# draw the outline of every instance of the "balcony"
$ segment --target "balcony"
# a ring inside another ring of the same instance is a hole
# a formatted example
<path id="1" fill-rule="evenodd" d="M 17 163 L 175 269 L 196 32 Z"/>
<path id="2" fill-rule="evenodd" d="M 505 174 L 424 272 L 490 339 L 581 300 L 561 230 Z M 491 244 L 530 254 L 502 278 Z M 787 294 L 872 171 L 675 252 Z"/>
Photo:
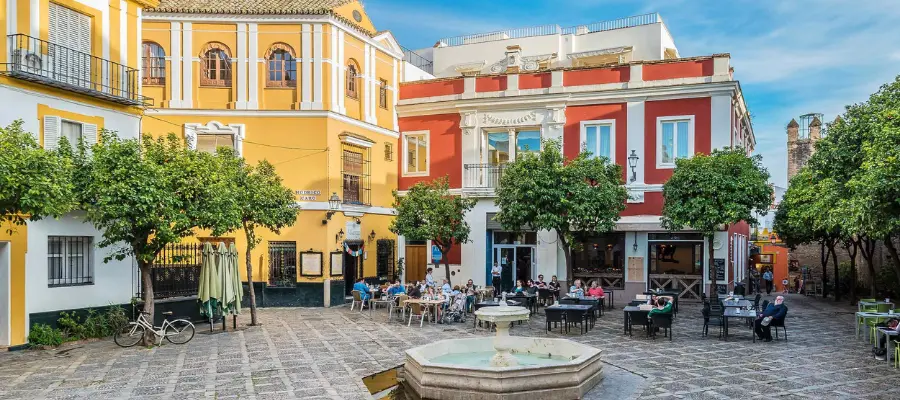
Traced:
<path id="1" fill-rule="evenodd" d="M 462 189 L 464 193 L 472 197 L 493 197 L 501 179 L 505 166 L 504 164 L 464 164 L 463 188 Z"/>
<path id="2" fill-rule="evenodd" d="M 8 35 L 10 60 L 6 63 L 0 65 L 0 74 L 32 82 L 75 92 L 123 105 L 142 106 L 149 106 L 153 104 L 152 99 L 141 96 L 138 89 L 140 71 L 121 64 L 23 34 Z"/>

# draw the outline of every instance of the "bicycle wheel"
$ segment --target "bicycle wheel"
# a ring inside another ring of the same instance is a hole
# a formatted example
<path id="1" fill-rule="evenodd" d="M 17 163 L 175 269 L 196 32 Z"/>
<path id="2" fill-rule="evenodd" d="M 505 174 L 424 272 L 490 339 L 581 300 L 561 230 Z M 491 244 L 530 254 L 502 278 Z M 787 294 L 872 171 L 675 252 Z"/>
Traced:
<path id="1" fill-rule="evenodd" d="M 174 344 L 184 344 L 191 340 L 195 333 L 195 328 L 193 324 L 186 320 L 180 319 L 169 322 L 171 323 L 166 327 L 165 336 L 166 340 Z"/>
<path id="2" fill-rule="evenodd" d="M 141 341 L 145 332 L 145 328 L 137 323 L 131 322 L 120 327 L 114 335 L 114 342 L 121 347 L 132 347 Z"/>

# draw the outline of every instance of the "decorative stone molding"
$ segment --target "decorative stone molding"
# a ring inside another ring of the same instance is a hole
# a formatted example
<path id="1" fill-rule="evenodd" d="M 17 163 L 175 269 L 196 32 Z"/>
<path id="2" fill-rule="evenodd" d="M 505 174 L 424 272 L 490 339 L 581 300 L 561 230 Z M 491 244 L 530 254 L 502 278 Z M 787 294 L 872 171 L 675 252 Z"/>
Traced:
<path id="1" fill-rule="evenodd" d="M 477 111 L 463 111 L 459 114 L 461 114 L 460 125 L 463 135 L 467 136 L 471 134 L 475 131 L 477 123 Z"/>
<path id="2" fill-rule="evenodd" d="M 238 156 L 242 156 L 242 144 L 245 137 L 245 124 L 233 124 L 225 125 L 216 121 L 211 121 L 205 125 L 197 123 L 184 124 L 184 133 L 188 148 L 195 150 L 197 145 L 198 135 L 210 134 L 219 135 L 232 135 L 234 138 L 234 145 L 235 151 Z"/>
<path id="3" fill-rule="evenodd" d="M 487 113 L 482 114 L 482 122 L 483 126 L 497 126 L 520 125 L 531 123 L 532 124 L 537 123 L 537 112 L 533 111 L 523 115 L 506 118 Z"/>
<path id="4" fill-rule="evenodd" d="M 521 64 L 521 71 L 536 71 L 547 66 L 548 63 L 558 56 L 555 52 L 550 54 L 546 54 L 531 56 L 524 56 L 512 58 L 513 62 L 517 62 Z M 514 66 L 510 64 L 511 57 L 503 57 L 505 58 L 491 65 L 490 72 L 495 73 L 500 73 L 506 71 L 510 66 Z"/>
<path id="5" fill-rule="evenodd" d="M 633 46 L 622 46 L 618 47 L 610 48 L 574 53 L 572 53 L 567 56 L 569 60 L 603 55 L 618 54 L 628 52 L 633 50 Z"/>
<path id="6" fill-rule="evenodd" d="M 462 75 L 467 76 L 476 74 L 480 72 L 484 68 L 485 62 L 480 60 L 479 62 L 475 62 L 458 64 L 453 66 L 454 70 Z"/>

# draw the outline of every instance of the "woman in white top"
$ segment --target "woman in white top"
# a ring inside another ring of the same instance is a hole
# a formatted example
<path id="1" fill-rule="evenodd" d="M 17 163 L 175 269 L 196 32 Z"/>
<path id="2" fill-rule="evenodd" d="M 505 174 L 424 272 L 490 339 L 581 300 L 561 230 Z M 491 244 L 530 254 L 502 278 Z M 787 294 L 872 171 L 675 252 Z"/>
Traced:
<path id="1" fill-rule="evenodd" d="M 499 263 L 495 262 L 491 270 L 492 280 L 492 285 L 494 289 L 495 294 L 500 293 L 501 289 L 501 278 L 502 266 L 499 265 Z"/>

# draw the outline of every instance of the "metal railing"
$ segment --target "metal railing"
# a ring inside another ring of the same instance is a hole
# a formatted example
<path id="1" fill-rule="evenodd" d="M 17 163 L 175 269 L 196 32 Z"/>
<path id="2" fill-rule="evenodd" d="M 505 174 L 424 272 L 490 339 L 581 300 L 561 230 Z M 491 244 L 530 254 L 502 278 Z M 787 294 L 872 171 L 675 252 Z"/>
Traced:
<path id="1" fill-rule="evenodd" d="M 169 244 L 158 255 L 151 267 L 151 277 L 153 284 L 154 299 L 158 299 L 193 296 L 198 294 L 202 259 L 202 250 L 203 244 L 196 243 L 188 244 Z M 138 296 L 142 297 L 142 284 L 139 288 Z"/>
<path id="2" fill-rule="evenodd" d="M 4 74 L 17 78 L 84 94 L 121 104 L 146 106 L 152 104 L 152 99 L 139 95 L 139 86 L 140 72 L 136 69 L 63 46 L 22 34 L 7 35 L 10 58 L 7 63 L 0 64 L 0 74 Z"/>
<path id="3" fill-rule="evenodd" d="M 401 46 L 403 50 L 404 57 L 404 61 L 428 73 L 433 75 L 433 62 L 420 55 L 414 51 Z"/>
<path id="4" fill-rule="evenodd" d="M 275 287 L 295 287 L 297 283 L 297 257 L 296 242 L 278 241 L 273 241 L 269 243 L 268 251 L 269 253 L 269 270 L 268 285 Z"/>
<path id="5" fill-rule="evenodd" d="M 514 29 L 444 38 L 439 41 L 439 46 L 448 47 L 502 40 L 560 34 L 583 34 L 620 29 L 652 24 L 662 22 L 661 18 L 656 12 L 640 15 L 582 25 L 573 26 L 564 28 L 554 24 Z"/>
<path id="6" fill-rule="evenodd" d="M 499 183 L 505 168 L 505 164 L 464 164 L 464 170 L 463 189 L 495 189 L 499 187 Z"/>

